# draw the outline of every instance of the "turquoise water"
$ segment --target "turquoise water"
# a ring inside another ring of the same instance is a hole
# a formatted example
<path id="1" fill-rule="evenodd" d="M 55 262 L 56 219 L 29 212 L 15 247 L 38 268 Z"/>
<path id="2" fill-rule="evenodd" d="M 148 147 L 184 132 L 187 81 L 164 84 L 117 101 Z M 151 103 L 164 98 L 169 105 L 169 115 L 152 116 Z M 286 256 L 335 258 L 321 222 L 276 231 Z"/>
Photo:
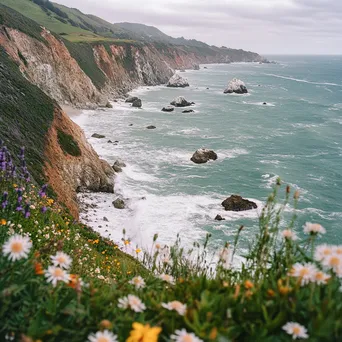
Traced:
<path id="1" fill-rule="evenodd" d="M 117 178 L 116 195 L 100 194 L 92 197 L 100 207 L 88 216 L 94 227 L 103 234 L 116 239 L 120 238 L 122 227 L 139 244 L 148 244 L 154 233 L 159 233 L 162 241 L 174 240 L 178 231 L 186 244 L 203 237 L 207 231 L 213 234 L 213 244 L 221 244 L 225 241 L 231 241 L 240 223 L 246 226 L 242 237 L 246 244 L 255 234 L 258 222 L 257 217 L 277 177 L 301 193 L 296 229 L 301 236 L 301 227 L 306 221 L 319 222 L 328 230 L 322 241 L 342 243 L 342 57 L 277 57 L 270 57 L 280 64 L 249 64 L 207 65 L 207 69 L 185 72 L 180 75 L 187 77 L 191 86 L 185 89 L 171 89 L 163 86 L 137 89 L 131 93 L 140 97 L 143 102 L 143 109 L 133 109 L 123 102 L 114 103 L 114 108 L 109 110 L 85 112 L 75 119 L 85 130 L 88 137 L 94 132 L 106 134 L 106 140 L 89 139 L 102 157 L 112 162 L 119 158 L 127 162 L 127 168 Z M 258 202 L 259 209 L 241 213 L 225 212 L 219 203 L 233 193 Z M 183 114 L 179 108 L 172 113 L 164 113 L 160 110 L 179 94 L 196 103 L 194 107 L 195 113 Z M 199 147 L 214 149 L 218 154 L 219 160 L 202 165 L 194 165 L 189 159 Z M 233 76 L 243 80 L 249 91 L 249 95 L 225 95 L 222 91 Z M 128 209 L 122 211 L 112 208 L 111 202 L 118 194 L 128 199 Z M 220 222 L 213 221 L 217 213 L 223 215 L 227 220 Z M 109 227 L 105 228 L 102 221 L 103 215 L 110 219 Z M 118 145 L 107 144 L 108 139 L 118 140 Z M 156 130 L 146 130 L 147 125 L 156 125 Z M 291 207 L 287 207 L 287 217 L 291 212 Z"/>

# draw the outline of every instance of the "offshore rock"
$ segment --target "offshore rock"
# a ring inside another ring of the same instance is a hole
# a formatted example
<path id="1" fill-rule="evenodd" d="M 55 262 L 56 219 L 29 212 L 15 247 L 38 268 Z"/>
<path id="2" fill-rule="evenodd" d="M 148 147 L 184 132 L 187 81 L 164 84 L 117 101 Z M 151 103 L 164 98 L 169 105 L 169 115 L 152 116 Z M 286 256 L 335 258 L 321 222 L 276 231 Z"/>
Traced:
<path id="1" fill-rule="evenodd" d="M 167 106 L 162 108 L 162 111 L 165 112 L 170 112 L 174 111 L 174 107 L 169 105 Z"/>
<path id="2" fill-rule="evenodd" d="M 191 102 L 189 102 L 182 96 L 178 96 L 180 97 L 175 98 L 170 104 L 176 107 L 183 107 L 190 106 L 195 103 Z"/>
<path id="3" fill-rule="evenodd" d="M 220 221 L 224 220 L 226 219 L 221 216 L 221 215 L 217 214 L 219 215 L 216 215 L 215 220 Z"/>
<path id="4" fill-rule="evenodd" d="M 142 101 L 141 99 L 137 99 L 133 101 L 132 106 L 132 107 L 141 108 L 142 106 Z"/>
<path id="5" fill-rule="evenodd" d="M 187 110 L 183 110 L 182 113 L 191 113 L 195 111 L 191 109 L 185 109 Z"/>
<path id="6" fill-rule="evenodd" d="M 174 74 L 170 79 L 167 84 L 167 87 L 173 87 L 180 88 L 184 88 L 189 86 L 188 80 L 187 79 L 182 77 L 178 74 Z"/>
<path id="7" fill-rule="evenodd" d="M 198 164 L 202 164 L 207 162 L 210 160 L 215 160 L 218 158 L 216 153 L 212 150 L 201 148 L 203 149 L 199 149 L 195 152 L 190 160 L 195 163 Z"/>
<path id="8" fill-rule="evenodd" d="M 99 139 L 101 139 L 105 138 L 105 135 L 100 134 L 96 133 L 94 133 L 94 135 L 93 133 L 91 137 Z"/>
<path id="9" fill-rule="evenodd" d="M 113 206 L 117 209 L 125 209 L 125 203 L 123 199 L 119 198 L 118 198 L 112 202 Z"/>
<path id="10" fill-rule="evenodd" d="M 240 80 L 236 78 L 233 78 L 229 83 L 227 87 L 224 91 L 224 93 L 228 93 L 229 94 L 233 93 L 242 94 L 248 93 L 248 91 L 243 81 Z"/>
<path id="11" fill-rule="evenodd" d="M 136 100 L 138 100 L 138 97 L 133 96 L 129 96 L 125 101 L 127 103 L 132 103 Z"/>
<path id="12" fill-rule="evenodd" d="M 243 199 L 241 196 L 237 195 L 233 195 L 228 198 L 222 202 L 222 206 L 224 207 L 226 211 L 243 211 L 255 209 L 257 208 L 257 204 L 253 202 L 246 199 Z"/>
<path id="13" fill-rule="evenodd" d="M 200 66 L 198 64 L 194 64 L 193 67 L 194 70 L 200 70 Z"/>
<path id="14" fill-rule="evenodd" d="M 145 128 L 149 129 L 156 129 L 156 126 L 152 125 L 150 125 Z"/>

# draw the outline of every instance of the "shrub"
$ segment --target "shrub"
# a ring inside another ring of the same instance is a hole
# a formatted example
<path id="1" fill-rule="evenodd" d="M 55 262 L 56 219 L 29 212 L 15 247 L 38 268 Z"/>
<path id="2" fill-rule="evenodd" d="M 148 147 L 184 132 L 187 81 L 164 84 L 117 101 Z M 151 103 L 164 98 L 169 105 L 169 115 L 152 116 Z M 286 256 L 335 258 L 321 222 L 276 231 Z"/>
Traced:
<path id="1" fill-rule="evenodd" d="M 81 155 L 81 151 L 79 147 L 77 142 L 75 141 L 71 135 L 67 134 L 62 131 L 58 129 L 57 133 L 58 139 L 59 144 L 64 152 L 68 154 L 76 157 Z"/>

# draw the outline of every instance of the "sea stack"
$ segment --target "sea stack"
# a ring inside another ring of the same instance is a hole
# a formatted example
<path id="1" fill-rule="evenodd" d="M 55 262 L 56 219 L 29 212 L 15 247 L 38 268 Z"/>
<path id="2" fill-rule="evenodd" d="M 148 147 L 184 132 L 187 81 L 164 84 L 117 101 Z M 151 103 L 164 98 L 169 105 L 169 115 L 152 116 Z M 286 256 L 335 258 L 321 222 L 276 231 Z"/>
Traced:
<path id="1" fill-rule="evenodd" d="M 244 82 L 236 78 L 233 78 L 229 83 L 227 87 L 224 91 L 224 93 L 225 93 L 232 94 L 230 93 L 243 94 L 248 93 L 248 91 L 246 87 Z"/>
<path id="2" fill-rule="evenodd" d="M 178 74 L 174 74 L 170 79 L 167 84 L 167 87 L 184 88 L 189 86 L 188 80 L 187 79 L 182 77 Z"/>

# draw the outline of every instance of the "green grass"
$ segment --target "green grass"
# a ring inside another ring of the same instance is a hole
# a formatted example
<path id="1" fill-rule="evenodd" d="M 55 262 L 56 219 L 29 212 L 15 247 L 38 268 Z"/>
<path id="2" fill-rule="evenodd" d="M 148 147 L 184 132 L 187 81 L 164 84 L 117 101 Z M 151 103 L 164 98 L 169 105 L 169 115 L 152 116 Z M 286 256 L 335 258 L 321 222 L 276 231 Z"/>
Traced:
<path id="1" fill-rule="evenodd" d="M 26 146 L 27 163 L 30 171 L 36 181 L 43 182 L 43 172 L 45 141 L 46 134 L 53 120 L 54 102 L 37 87 L 33 85 L 23 76 L 14 62 L 10 60 L 5 51 L 0 46 L 0 101 L 1 105 L 0 124 L 0 138 L 4 140 L 9 147 L 13 155 L 17 155 L 21 146 Z"/>
<path id="2" fill-rule="evenodd" d="M 62 131 L 58 129 L 57 135 L 59 144 L 64 152 L 65 153 L 76 157 L 81 156 L 81 151 L 79 147 L 77 142 L 75 141 L 71 135 L 67 134 Z"/>

